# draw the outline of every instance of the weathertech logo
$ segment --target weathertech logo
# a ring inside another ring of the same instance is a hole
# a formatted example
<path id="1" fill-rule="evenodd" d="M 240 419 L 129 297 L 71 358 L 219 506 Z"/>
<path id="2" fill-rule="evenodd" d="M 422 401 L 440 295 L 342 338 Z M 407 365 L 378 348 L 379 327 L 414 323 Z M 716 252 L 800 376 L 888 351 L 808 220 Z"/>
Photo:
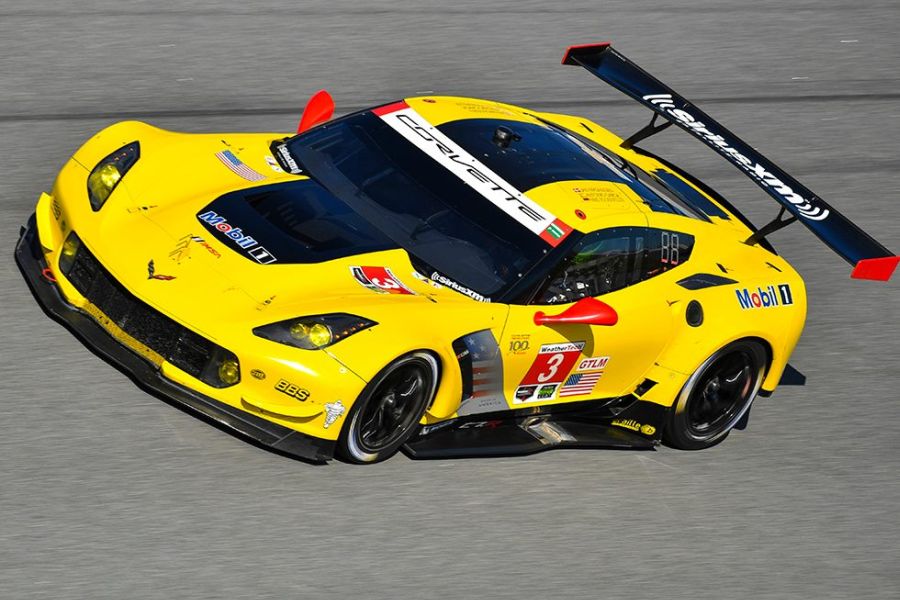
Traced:
<path id="1" fill-rule="evenodd" d="M 777 287 L 770 285 L 765 289 L 758 287 L 756 291 L 751 292 L 746 288 L 739 290 L 735 290 L 741 309 L 745 309 L 765 308 L 782 305 L 789 305 L 793 304 L 792 292 L 789 284 L 779 284 Z"/>
<path id="2" fill-rule="evenodd" d="M 734 148 L 721 136 L 710 131 L 705 124 L 685 110 L 677 108 L 671 94 L 651 94 L 643 96 L 643 100 L 653 105 L 660 111 L 672 117 L 681 124 L 705 140 L 765 187 L 771 189 L 788 202 L 794 206 L 801 216 L 809 220 L 818 221 L 823 220 L 829 216 L 830 211 L 816 206 L 798 194 L 788 185 L 783 182 L 765 168 L 749 158 Z"/>

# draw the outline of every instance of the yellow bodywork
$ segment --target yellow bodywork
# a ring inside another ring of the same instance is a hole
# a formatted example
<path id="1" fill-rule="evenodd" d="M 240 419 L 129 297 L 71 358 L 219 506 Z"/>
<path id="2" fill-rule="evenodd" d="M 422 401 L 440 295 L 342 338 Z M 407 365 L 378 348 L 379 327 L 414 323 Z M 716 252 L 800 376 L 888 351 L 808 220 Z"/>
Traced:
<path id="1" fill-rule="evenodd" d="M 169 132 L 138 122 L 122 122 L 101 131 L 80 148 L 61 171 L 50 195 L 41 195 L 35 214 L 46 262 L 68 302 L 90 314 L 119 341 L 158 366 L 164 376 L 212 398 L 312 436 L 336 440 L 345 418 L 326 428 L 325 405 L 340 399 L 348 411 L 368 381 L 392 360 L 413 350 L 431 350 L 439 359 L 441 370 L 437 394 L 422 422 L 432 423 L 456 416 L 463 398 L 463 379 L 452 341 L 473 332 L 489 330 L 500 348 L 506 409 L 522 408 L 514 396 L 542 345 L 584 342 L 577 360 L 606 357 L 603 375 L 591 394 L 528 402 L 527 407 L 628 395 L 647 377 L 658 383 L 641 399 L 669 407 L 689 376 L 713 352 L 734 340 L 751 337 L 763 340 L 771 355 L 763 390 L 774 390 L 802 330 L 807 307 L 801 277 L 782 258 L 759 247 L 742 243 L 752 232 L 737 218 L 704 221 L 650 211 L 626 185 L 593 181 L 557 182 L 522 192 L 581 232 L 623 225 L 649 226 L 693 234 L 696 243 L 689 261 L 647 281 L 600 297 L 620 315 L 616 326 L 535 326 L 534 311 L 561 312 L 570 305 L 536 307 L 480 302 L 416 275 L 405 251 L 394 250 L 358 255 L 317 264 L 257 264 L 205 233 L 196 215 L 211 201 L 231 191 L 297 179 L 279 169 L 268 146 L 287 134 L 186 134 Z M 242 379 L 235 385 L 216 389 L 185 373 L 128 335 L 78 293 L 56 266 L 63 241 L 72 229 L 115 279 L 142 301 L 182 325 L 236 354 Z M 539 123 L 535 116 L 576 131 L 647 170 L 672 170 L 650 157 L 620 148 L 621 138 L 583 118 L 532 112 L 499 103 L 462 98 L 409 98 L 406 102 L 434 125 L 465 118 L 495 118 Z M 325 349 L 304 351 L 255 336 L 253 328 L 288 319 L 337 311 L 359 315 L 379 323 Z M 109 153 L 138 139 L 141 153 L 100 211 L 92 211 L 86 189 L 87 174 Z M 386 266 L 413 294 L 378 294 L 351 278 L 350 266 Z M 754 290 L 780 284 L 791 285 L 793 305 L 744 310 L 736 297 L 736 289 Z M 717 273 L 740 283 L 689 291 L 675 282 L 696 273 Z M 228 149 L 262 179 L 250 182 L 224 166 L 215 154 Z M 704 322 L 699 328 L 686 325 L 685 308 L 694 299 L 704 307 Z M 149 261 L 170 280 L 147 278 Z M 285 390 L 307 390 L 303 400 Z"/>

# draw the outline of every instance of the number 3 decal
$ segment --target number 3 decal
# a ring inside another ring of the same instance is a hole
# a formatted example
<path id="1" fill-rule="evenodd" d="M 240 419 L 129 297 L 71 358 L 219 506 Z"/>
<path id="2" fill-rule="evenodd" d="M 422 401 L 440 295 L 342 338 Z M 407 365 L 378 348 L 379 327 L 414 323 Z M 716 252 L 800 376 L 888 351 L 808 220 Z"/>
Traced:
<path id="1" fill-rule="evenodd" d="M 585 344 L 584 340 L 576 342 L 566 342 L 555 344 L 545 344 L 541 346 L 540 350 L 519 385 L 532 385 L 561 383 L 572 369 L 577 361 Z"/>
<path id="2" fill-rule="evenodd" d="M 548 370 L 545 372 L 541 372 L 537 377 L 538 382 L 543 383 L 554 379 L 561 364 L 564 362 L 565 358 L 564 354 L 560 353 L 555 353 L 548 360 L 546 366 Z"/>

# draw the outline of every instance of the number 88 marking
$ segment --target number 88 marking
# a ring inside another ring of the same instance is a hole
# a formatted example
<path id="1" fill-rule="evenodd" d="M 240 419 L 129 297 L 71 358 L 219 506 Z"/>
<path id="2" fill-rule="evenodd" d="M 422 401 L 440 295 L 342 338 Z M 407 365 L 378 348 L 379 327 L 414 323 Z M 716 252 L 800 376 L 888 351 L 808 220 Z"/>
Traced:
<path id="1" fill-rule="evenodd" d="M 678 234 L 665 231 L 661 232 L 661 253 L 660 262 L 664 264 L 670 264 L 673 266 L 679 264 L 679 241 Z"/>

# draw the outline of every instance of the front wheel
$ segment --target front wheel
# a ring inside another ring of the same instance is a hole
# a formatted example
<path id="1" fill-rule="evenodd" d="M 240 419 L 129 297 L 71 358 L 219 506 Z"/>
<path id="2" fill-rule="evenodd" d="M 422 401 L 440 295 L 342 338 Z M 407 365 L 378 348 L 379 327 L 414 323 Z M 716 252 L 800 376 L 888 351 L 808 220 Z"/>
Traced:
<path id="1" fill-rule="evenodd" d="M 766 352 L 760 343 L 749 340 L 741 340 L 732 343 L 719 350 L 701 365 L 684 386 L 669 414 L 662 436 L 668 445 L 685 450 L 696 450 L 709 447 L 723 440 L 750 408 L 762 382 L 766 365 Z"/>
<path id="2" fill-rule="evenodd" d="M 338 439 L 338 451 L 341 457 L 353 463 L 372 463 L 387 459 L 395 453 L 415 431 L 416 426 L 433 398 L 436 391 L 438 376 L 438 363 L 434 356 L 426 352 L 421 351 L 408 354 L 397 359 L 380 371 L 365 388 L 351 410 L 346 423 Z"/>

